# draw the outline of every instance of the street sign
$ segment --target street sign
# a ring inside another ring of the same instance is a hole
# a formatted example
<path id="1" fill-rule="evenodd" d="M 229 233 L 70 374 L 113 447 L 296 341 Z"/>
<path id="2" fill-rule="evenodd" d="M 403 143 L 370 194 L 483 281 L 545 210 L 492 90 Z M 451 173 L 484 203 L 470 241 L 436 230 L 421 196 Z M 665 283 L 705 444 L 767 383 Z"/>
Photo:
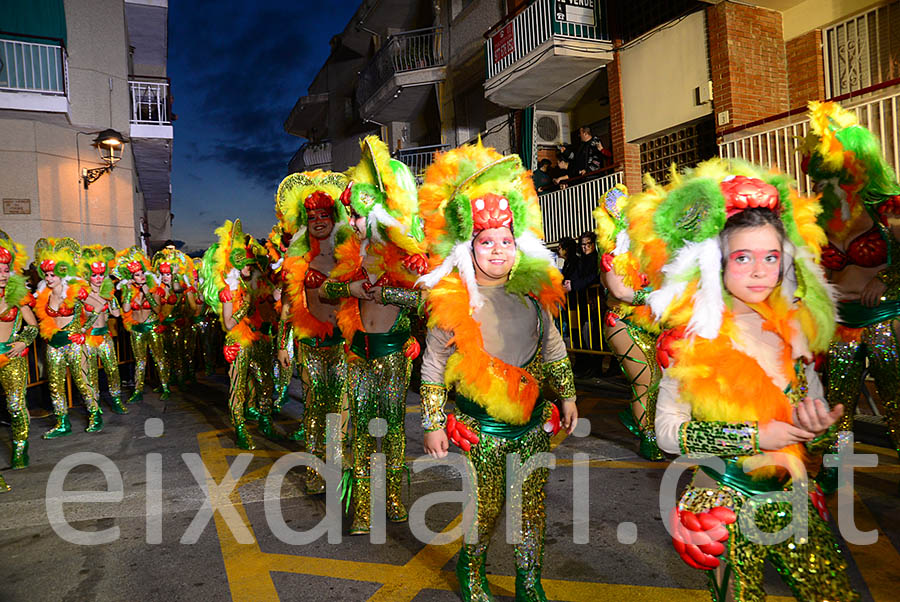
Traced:
<path id="1" fill-rule="evenodd" d="M 495 34 L 491 37 L 493 56 L 493 61 L 495 64 L 514 52 L 515 48 L 514 31 L 514 22 L 510 22 L 502 28 Z"/>

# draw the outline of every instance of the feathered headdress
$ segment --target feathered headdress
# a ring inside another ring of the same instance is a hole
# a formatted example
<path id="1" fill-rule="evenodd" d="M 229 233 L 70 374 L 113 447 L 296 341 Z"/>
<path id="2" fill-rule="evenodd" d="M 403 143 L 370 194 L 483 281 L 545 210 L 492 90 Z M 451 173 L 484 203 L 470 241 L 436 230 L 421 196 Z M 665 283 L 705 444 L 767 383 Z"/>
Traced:
<path id="1" fill-rule="evenodd" d="M 193 261 L 184 253 L 172 247 L 166 247 L 154 254 L 152 261 L 153 268 L 160 276 L 165 273 L 171 273 L 173 281 L 180 281 L 187 287 L 193 286 Z"/>
<path id="2" fill-rule="evenodd" d="M 780 297 L 796 309 L 798 318 L 813 351 L 826 348 L 834 331 L 835 317 L 831 292 L 818 261 L 825 234 L 815 221 L 820 209 L 814 198 L 800 197 L 788 176 L 735 160 L 710 159 L 681 174 L 674 172 L 670 184 L 662 189 L 651 181 L 646 192 L 632 197 L 627 212 L 631 237 L 640 246 L 643 271 L 658 288 L 647 297 L 653 312 L 667 328 L 686 327 L 688 332 L 706 339 L 718 338 L 728 295 L 721 282 L 722 250 L 719 236 L 729 215 L 750 207 L 766 207 L 776 210 L 782 222 L 786 236 L 783 246 L 783 277 L 780 286 Z M 652 218 L 652 228 L 645 217 L 648 213 Z M 638 220 L 638 211 L 645 216 Z"/>
<path id="3" fill-rule="evenodd" d="M 876 136 L 866 128 L 859 125 L 855 114 L 832 102 L 814 102 L 809 103 L 810 131 L 799 150 L 804 157 L 802 166 L 812 180 L 821 186 L 822 193 L 821 202 L 823 211 L 819 219 L 820 225 L 840 238 L 846 236 L 854 219 L 865 207 L 874 214 L 888 201 L 898 202 L 900 190 L 894 171 L 884 159 L 881 145 Z M 858 196 L 862 203 L 855 202 Z"/>
<path id="4" fill-rule="evenodd" d="M 344 174 L 319 170 L 290 174 L 280 183 L 275 197 L 276 213 L 281 230 L 290 235 L 292 241 L 298 238 L 308 238 L 307 228 L 307 210 L 324 208 L 333 209 L 334 224 L 345 223 L 347 214 L 343 204 L 338 202 L 349 181 Z"/>
<path id="5" fill-rule="evenodd" d="M 48 273 L 53 273 L 62 279 L 65 285 L 78 278 L 78 271 L 77 267 L 80 261 L 81 247 L 74 239 L 66 237 L 64 238 L 41 238 L 35 244 L 35 257 L 34 261 L 39 275 L 45 280 Z M 46 286 L 46 282 L 42 280 L 38 287 L 39 292 Z"/>
<path id="6" fill-rule="evenodd" d="M 502 155 L 493 149 L 484 147 L 479 140 L 477 144 L 463 146 L 438 155 L 426 171 L 424 182 L 419 192 L 419 209 L 425 224 L 426 242 L 433 269 L 418 281 L 427 288 L 432 288 L 455 271 L 467 289 L 470 307 L 479 307 L 482 301 L 476 285 L 471 243 L 476 230 L 507 225 L 514 234 L 517 247 L 517 260 L 505 286 L 509 292 L 537 297 L 544 306 L 555 311 L 562 302 L 561 276 L 553 264 L 553 257 L 543 244 L 542 218 L 534 186 L 528 171 L 524 169 L 517 155 Z"/>
<path id="7" fill-rule="evenodd" d="M 222 304 L 219 294 L 224 289 L 238 290 L 241 277 L 239 272 L 248 265 L 256 264 L 258 259 L 254 251 L 254 245 L 259 246 L 251 236 L 244 233 L 239 218 L 233 222 L 226 220 L 222 227 L 216 228 L 215 233 L 219 240 L 210 247 L 204 254 L 200 275 L 203 282 L 200 290 L 205 302 L 217 312 L 221 314 Z"/>
<path id="8" fill-rule="evenodd" d="M 151 289 L 156 286 L 151 264 L 149 259 L 140 247 L 133 246 L 117 253 L 113 264 L 112 275 L 117 278 L 123 283 L 127 284 L 133 279 L 133 275 L 138 272 L 143 272 L 147 279 L 148 285 Z"/>
<path id="9" fill-rule="evenodd" d="M 79 270 L 80 276 L 86 280 L 90 280 L 93 275 L 103 275 L 104 278 L 100 288 L 100 296 L 108 300 L 114 289 L 114 285 L 110 277 L 112 273 L 116 255 L 116 251 L 112 247 L 100 245 L 91 245 L 82 247 L 81 252 L 81 260 L 79 266 Z"/>
<path id="10" fill-rule="evenodd" d="M 4 298 L 9 307 L 18 306 L 29 294 L 26 281 L 22 272 L 29 261 L 24 246 L 13 241 L 4 231 L 0 229 L 0 263 L 8 265 L 10 273 L 5 289 Z"/>

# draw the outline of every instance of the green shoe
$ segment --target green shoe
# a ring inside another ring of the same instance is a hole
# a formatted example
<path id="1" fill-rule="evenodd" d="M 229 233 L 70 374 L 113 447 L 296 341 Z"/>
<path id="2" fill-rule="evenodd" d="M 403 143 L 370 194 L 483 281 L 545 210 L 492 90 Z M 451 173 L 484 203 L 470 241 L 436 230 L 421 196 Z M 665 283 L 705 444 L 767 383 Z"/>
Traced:
<path id="1" fill-rule="evenodd" d="M 246 429 L 246 426 L 242 424 L 235 428 L 236 438 L 236 444 L 238 448 L 245 450 L 252 450 L 256 449 L 255 444 Z"/>
<path id="2" fill-rule="evenodd" d="M 120 396 L 113 396 L 111 406 L 114 413 L 120 414 L 128 414 L 127 408 L 122 404 Z"/>
<path id="3" fill-rule="evenodd" d="M 655 433 L 652 435 L 642 432 L 640 434 L 639 455 L 648 460 L 653 461 L 665 460 L 665 456 L 660 450 L 656 441 Z"/>
<path id="4" fill-rule="evenodd" d="M 529 575 L 524 569 L 516 568 L 515 589 L 515 598 L 516 602 L 546 602 L 547 598 L 540 581 L 541 573 L 540 569 L 535 569 L 534 574 Z"/>
<path id="5" fill-rule="evenodd" d="M 626 408 L 618 413 L 618 417 L 624 426 L 634 435 L 640 437 L 640 428 L 634 419 L 633 414 L 630 408 Z"/>
<path id="6" fill-rule="evenodd" d="M 29 463 L 28 448 L 28 440 L 15 440 L 13 443 L 13 452 L 11 462 L 11 466 L 13 470 L 23 469 L 27 467 Z"/>
<path id="7" fill-rule="evenodd" d="M 127 402 L 128 404 L 135 403 L 139 402 L 143 400 L 143 390 L 135 390 L 129 398 Z"/>
<path id="8" fill-rule="evenodd" d="M 244 419 L 248 421 L 254 422 L 258 421 L 261 415 L 258 409 L 248 404 L 245 408 L 244 413 Z"/>
<path id="9" fill-rule="evenodd" d="M 485 571 L 485 553 L 480 554 L 480 559 L 470 559 L 465 543 L 461 548 L 455 570 L 460 586 L 461 598 L 468 602 L 493 602 L 494 598 L 490 590 Z M 518 593 L 518 572 L 516 581 Z"/>
<path id="10" fill-rule="evenodd" d="M 829 495 L 838 489 L 838 471 L 837 467 L 823 467 L 819 471 L 815 479 L 825 495 Z"/>
<path id="11" fill-rule="evenodd" d="M 305 427 L 301 424 L 299 428 L 293 432 L 287 435 L 287 439 L 292 441 L 299 442 L 305 445 L 306 438 Z"/>
<path id="12" fill-rule="evenodd" d="M 71 433 L 71 427 L 69 418 L 67 414 L 57 415 L 57 422 L 55 427 L 48 431 L 43 436 L 44 439 L 52 439 L 65 436 Z"/>
<path id="13" fill-rule="evenodd" d="M 270 415 L 266 415 L 260 414 L 258 421 L 257 430 L 265 437 L 270 440 L 277 441 L 282 440 L 285 438 L 274 429 L 273 423 Z"/>
<path id="14" fill-rule="evenodd" d="M 164 401 L 169 399 L 171 395 L 171 391 L 169 387 L 170 386 L 163 384 L 160 389 L 161 390 L 160 399 Z"/>
<path id="15" fill-rule="evenodd" d="M 96 433 L 101 431 L 103 427 L 102 410 L 98 407 L 94 410 L 89 412 L 89 420 L 88 425 L 85 430 L 85 432 L 92 433 Z"/>

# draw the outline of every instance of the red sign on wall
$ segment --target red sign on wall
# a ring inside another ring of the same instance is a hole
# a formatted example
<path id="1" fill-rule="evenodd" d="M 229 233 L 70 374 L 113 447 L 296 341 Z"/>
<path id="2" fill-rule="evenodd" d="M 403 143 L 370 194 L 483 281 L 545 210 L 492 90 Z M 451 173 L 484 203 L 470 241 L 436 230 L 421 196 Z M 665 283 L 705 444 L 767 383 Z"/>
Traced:
<path id="1" fill-rule="evenodd" d="M 510 22 L 491 37 L 493 56 L 493 63 L 497 63 L 514 52 L 515 48 L 514 35 L 514 22 Z"/>

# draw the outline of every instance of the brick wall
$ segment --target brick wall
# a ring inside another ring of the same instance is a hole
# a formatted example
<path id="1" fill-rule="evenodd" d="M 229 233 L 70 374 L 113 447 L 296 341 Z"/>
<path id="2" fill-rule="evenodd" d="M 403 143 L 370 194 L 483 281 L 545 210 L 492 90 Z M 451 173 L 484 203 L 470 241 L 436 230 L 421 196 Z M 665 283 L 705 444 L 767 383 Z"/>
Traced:
<path id="1" fill-rule="evenodd" d="M 716 115 L 725 110 L 729 110 L 730 118 L 727 124 L 717 124 L 717 131 L 740 125 L 789 109 L 787 65 L 781 13 L 772 10 L 728 2 L 724 2 L 707 8 L 707 20 L 710 63 L 713 82 L 714 111 Z"/>
<path id="2" fill-rule="evenodd" d="M 815 29 L 785 43 L 788 81 L 789 87 L 789 102 L 790 108 L 802 106 L 810 100 L 824 100 L 825 96 L 824 73 L 824 60 L 821 29 Z"/>
<path id="3" fill-rule="evenodd" d="M 610 103 L 610 132 L 615 170 L 624 172 L 624 182 L 630 191 L 638 192 L 642 190 L 640 154 L 640 145 L 627 143 L 624 125 L 624 105 L 622 93 L 620 72 L 621 66 L 619 55 L 617 52 L 613 61 L 607 65 L 608 77 L 608 87 Z"/>

